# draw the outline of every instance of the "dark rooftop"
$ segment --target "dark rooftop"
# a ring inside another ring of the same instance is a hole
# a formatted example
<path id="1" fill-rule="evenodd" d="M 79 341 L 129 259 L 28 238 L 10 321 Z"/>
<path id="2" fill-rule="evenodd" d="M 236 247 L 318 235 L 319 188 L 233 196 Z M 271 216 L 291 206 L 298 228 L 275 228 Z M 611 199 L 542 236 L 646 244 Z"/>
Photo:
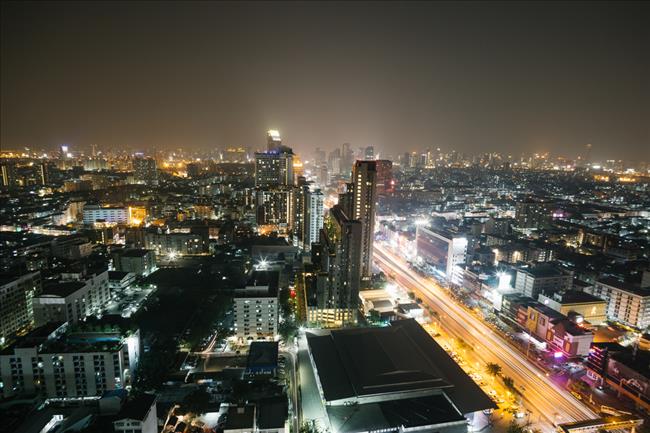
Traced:
<path id="1" fill-rule="evenodd" d="M 153 406 L 157 397 L 153 394 L 140 394 L 126 402 L 119 413 L 116 419 L 130 419 L 142 421 L 145 419 L 152 406 Z"/>
<path id="2" fill-rule="evenodd" d="M 63 298 L 68 296 L 72 294 L 85 287 L 85 283 L 77 281 L 71 281 L 67 282 L 62 282 L 52 285 L 46 286 L 43 290 L 40 296 L 46 295 L 55 296 Z"/>
<path id="3" fill-rule="evenodd" d="M 255 409 L 254 405 L 246 405 L 244 406 L 233 406 L 228 409 L 226 421 L 224 426 L 224 430 L 252 428 L 254 424 L 254 417 Z"/>
<path id="4" fill-rule="evenodd" d="M 273 366 L 277 365 L 278 353 L 278 342 L 257 341 L 253 341 L 250 345 L 247 361 L 247 368 L 255 368 Z"/>
<path id="5" fill-rule="evenodd" d="M 603 277 L 598 280 L 598 282 L 610 286 L 641 296 L 645 297 L 650 296 L 650 288 L 642 288 L 639 286 L 628 282 L 622 281 L 614 277 Z"/>
<path id="6" fill-rule="evenodd" d="M 411 319 L 393 322 L 391 326 L 382 328 L 359 328 L 336 330 L 319 334 L 308 332 L 307 338 L 326 400 L 330 401 L 378 394 L 399 393 L 411 391 L 443 390 L 463 414 L 494 407 L 494 403 L 416 321 Z"/>
<path id="7" fill-rule="evenodd" d="M 120 252 L 121 256 L 124 257 L 143 257 L 147 254 L 153 250 L 143 249 L 137 249 L 133 248 L 131 249 L 127 249 Z"/>
<path id="8" fill-rule="evenodd" d="M 327 413 L 334 430 L 340 432 L 376 431 L 385 429 L 396 430 L 403 426 L 405 429 L 454 422 L 466 423 L 465 419 L 444 395 L 433 395 L 424 397 L 348 406 L 327 406 Z"/>
<path id="9" fill-rule="evenodd" d="M 275 397 L 261 400 L 258 403 L 258 417 L 257 424 L 260 429 L 278 429 L 283 427 L 287 418 L 288 412 L 287 400 L 283 397 Z"/>

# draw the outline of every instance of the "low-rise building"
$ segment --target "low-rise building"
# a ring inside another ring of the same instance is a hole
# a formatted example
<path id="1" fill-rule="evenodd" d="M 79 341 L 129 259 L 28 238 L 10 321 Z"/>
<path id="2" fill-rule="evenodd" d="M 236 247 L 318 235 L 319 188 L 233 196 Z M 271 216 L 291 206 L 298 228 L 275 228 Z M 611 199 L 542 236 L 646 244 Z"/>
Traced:
<path id="1" fill-rule="evenodd" d="M 606 301 L 600 298 L 585 292 L 571 290 L 564 292 L 558 292 L 550 294 L 540 294 L 538 298 L 539 302 L 566 316 L 575 315 L 578 322 L 585 321 L 593 325 L 599 325 L 606 321 L 607 317 L 606 315 L 607 305 Z"/>
<path id="2" fill-rule="evenodd" d="M 121 249 L 112 252 L 113 261 L 113 265 L 117 271 L 132 273 L 139 276 L 146 276 L 156 270 L 156 255 L 153 250 L 145 249 Z"/>
<path id="3" fill-rule="evenodd" d="M 127 288 L 135 282 L 136 274 L 132 272 L 116 271 L 108 271 L 108 283 L 110 289 L 116 289 L 121 290 Z"/>
<path id="4" fill-rule="evenodd" d="M 278 323 L 278 286 L 279 274 L 275 271 L 254 271 L 251 276 L 245 288 L 236 290 L 234 295 L 235 335 L 242 340 L 271 339 L 277 337 Z"/>
<path id="5" fill-rule="evenodd" d="M 612 320 L 643 330 L 650 326 L 650 288 L 644 288 L 628 283 L 622 281 L 612 277 L 605 277 L 597 281 L 594 286 L 587 289 L 587 292 L 607 302 L 607 317 Z"/>
<path id="6" fill-rule="evenodd" d="M 524 295 L 536 299 L 540 293 L 549 293 L 566 291 L 571 289 L 573 281 L 573 277 L 572 273 L 558 267 L 544 264 L 531 267 L 521 268 L 517 269 L 515 284 L 515 290 Z"/>

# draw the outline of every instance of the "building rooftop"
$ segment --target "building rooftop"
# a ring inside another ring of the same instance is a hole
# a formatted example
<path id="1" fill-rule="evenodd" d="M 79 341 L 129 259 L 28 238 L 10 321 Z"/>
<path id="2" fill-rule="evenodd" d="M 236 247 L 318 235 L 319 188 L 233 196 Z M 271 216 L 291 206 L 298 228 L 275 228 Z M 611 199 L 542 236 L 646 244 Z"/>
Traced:
<path id="1" fill-rule="evenodd" d="M 259 368 L 263 367 L 276 366 L 278 361 L 278 342 L 266 341 L 254 341 L 251 342 L 247 359 L 247 368 Z"/>
<path id="2" fill-rule="evenodd" d="M 567 275 L 559 269 L 553 266 L 547 265 L 540 265 L 534 267 L 526 268 L 522 268 L 518 270 L 521 272 L 527 273 L 536 278 L 544 278 L 559 277 Z"/>
<path id="3" fill-rule="evenodd" d="M 85 282 L 73 281 L 67 282 L 61 282 L 51 285 L 45 287 L 40 295 L 35 297 L 52 296 L 64 298 L 78 291 L 86 286 Z"/>
<path id="4" fill-rule="evenodd" d="M 466 420 L 443 394 L 423 397 L 347 406 L 326 406 L 327 414 L 334 431 L 345 432 L 396 430 L 402 426 L 406 429 L 455 422 L 466 423 Z"/>
<path id="5" fill-rule="evenodd" d="M 650 288 L 642 288 L 639 286 L 628 282 L 622 281 L 614 277 L 604 277 L 598 280 L 598 284 L 599 283 L 620 289 L 630 293 L 645 297 L 650 297 Z"/>
<path id="6" fill-rule="evenodd" d="M 122 251 L 121 254 L 122 257 L 143 257 L 147 255 L 148 253 L 152 251 L 153 250 L 143 249 L 137 249 L 133 248 L 131 249 L 127 249 Z"/>
<path id="7" fill-rule="evenodd" d="M 142 421 L 144 420 L 154 404 L 156 400 L 156 396 L 153 394 L 145 394 L 136 395 L 137 396 L 128 400 L 117 415 L 116 420 L 125 419 L 130 419 Z"/>
<path id="8" fill-rule="evenodd" d="M 109 271 L 108 276 L 109 280 L 120 280 L 124 279 L 128 274 L 129 276 L 129 272 L 117 271 Z"/>
<path id="9" fill-rule="evenodd" d="M 445 392 L 462 413 L 468 413 L 495 407 L 494 403 L 416 321 L 411 319 L 393 322 L 391 326 L 382 328 L 357 328 L 327 331 L 307 332 L 307 339 L 316 367 L 325 398 L 330 401 L 381 394 L 400 394 L 417 391 Z"/>
<path id="10" fill-rule="evenodd" d="M 260 429 L 280 429 L 284 427 L 288 413 L 287 400 L 283 397 L 275 397 L 273 398 L 263 399 L 258 402 L 258 415 L 257 424 Z"/>
<path id="11" fill-rule="evenodd" d="M 251 404 L 240 406 L 230 406 L 226 416 L 226 421 L 224 426 L 224 430 L 235 430 L 252 428 L 254 424 L 255 410 L 255 406 Z"/>

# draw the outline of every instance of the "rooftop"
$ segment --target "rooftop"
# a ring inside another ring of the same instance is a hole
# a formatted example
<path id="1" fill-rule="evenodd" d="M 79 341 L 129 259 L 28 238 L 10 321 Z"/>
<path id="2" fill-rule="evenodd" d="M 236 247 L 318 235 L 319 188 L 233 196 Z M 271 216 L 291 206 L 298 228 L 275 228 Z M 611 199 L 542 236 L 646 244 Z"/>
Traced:
<path id="1" fill-rule="evenodd" d="M 85 282 L 73 281 L 67 282 L 61 282 L 51 285 L 45 287 L 40 295 L 35 297 L 50 296 L 54 296 L 64 298 L 78 291 L 86 286 Z"/>
<path id="2" fill-rule="evenodd" d="M 397 394 L 418 391 L 445 392 L 462 413 L 468 413 L 495 407 L 494 403 L 427 333 L 415 320 L 403 320 L 392 323 L 391 327 L 375 328 L 357 328 L 307 333 L 307 340 L 314 360 L 325 398 L 330 401 L 382 394 Z"/>
<path id="3" fill-rule="evenodd" d="M 254 424 L 255 408 L 251 403 L 243 406 L 231 406 L 228 410 L 224 430 L 237 430 L 241 429 L 252 428 Z"/>
<path id="4" fill-rule="evenodd" d="M 151 408 L 155 404 L 156 396 L 153 394 L 148 394 L 140 394 L 126 402 L 117 416 L 116 420 L 125 419 L 130 419 L 143 421 L 146 417 Z"/>
<path id="5" fill-rule="evenodd" d="M 641 296 L 646 297 L 650 297 L 650 288 L 642 288 L 639 286 L 628 282 L 622 281 L 614 277 L 605 277 L 598 280 L 598 283 L 617 288 L 621 290 Z"/>
<path id="6" fill-rule="evenodd" d="M 250 345 L 247 361 L 247 368 L 253 368 L 264 367 L 277 365 L 278 355 L 278 342 L 257 341 L 253 341 Z"/>

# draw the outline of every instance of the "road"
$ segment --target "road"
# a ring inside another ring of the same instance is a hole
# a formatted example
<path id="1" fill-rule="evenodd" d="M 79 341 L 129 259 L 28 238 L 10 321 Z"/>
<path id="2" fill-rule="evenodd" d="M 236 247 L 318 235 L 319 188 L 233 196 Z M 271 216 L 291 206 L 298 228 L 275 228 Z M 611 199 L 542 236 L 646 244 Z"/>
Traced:
<path id="1" fill-rule="evenodd" d="M 402 258 L 395 255 L 378 241 L 374 248 L 374 261 L 387 275 L 393 275 L 396 282 L 419 296 L 427 304 L 440 314 L 442 325 L 448 333 L 456 338 L 462 338 L 473 350 L 475 354 L 483 363 L 494 362 L 502 366 L 503 374 L 513 378 L 516 385 L 523 388 L 523 398 L 526 408 L 531 412 L 529 421 L 544 431 L 554 431 L 556 424 L 597 418 L 596 414 L 566 391 L 552 382 L 519 352 L 483 322 L 454 301 L 442 288 L 431 279 L 423 277 L 414 272 Z"/>
<path id="2" fill-rule="evenodd" d="M 285 349 L 280 350 L 280 353 L 284 356 L 287 363 L 285 370 L 290 376 L 290 380 L 289 391 L 293 409 L 292 413 L 293 417 L 292 422 L 294 432 L 298 432 L 300 427 L 302 418 L 301 413 L 301 406 L 299 392 L 300 385 L 298 381 L 296 348 L 292 346 Z"/>

